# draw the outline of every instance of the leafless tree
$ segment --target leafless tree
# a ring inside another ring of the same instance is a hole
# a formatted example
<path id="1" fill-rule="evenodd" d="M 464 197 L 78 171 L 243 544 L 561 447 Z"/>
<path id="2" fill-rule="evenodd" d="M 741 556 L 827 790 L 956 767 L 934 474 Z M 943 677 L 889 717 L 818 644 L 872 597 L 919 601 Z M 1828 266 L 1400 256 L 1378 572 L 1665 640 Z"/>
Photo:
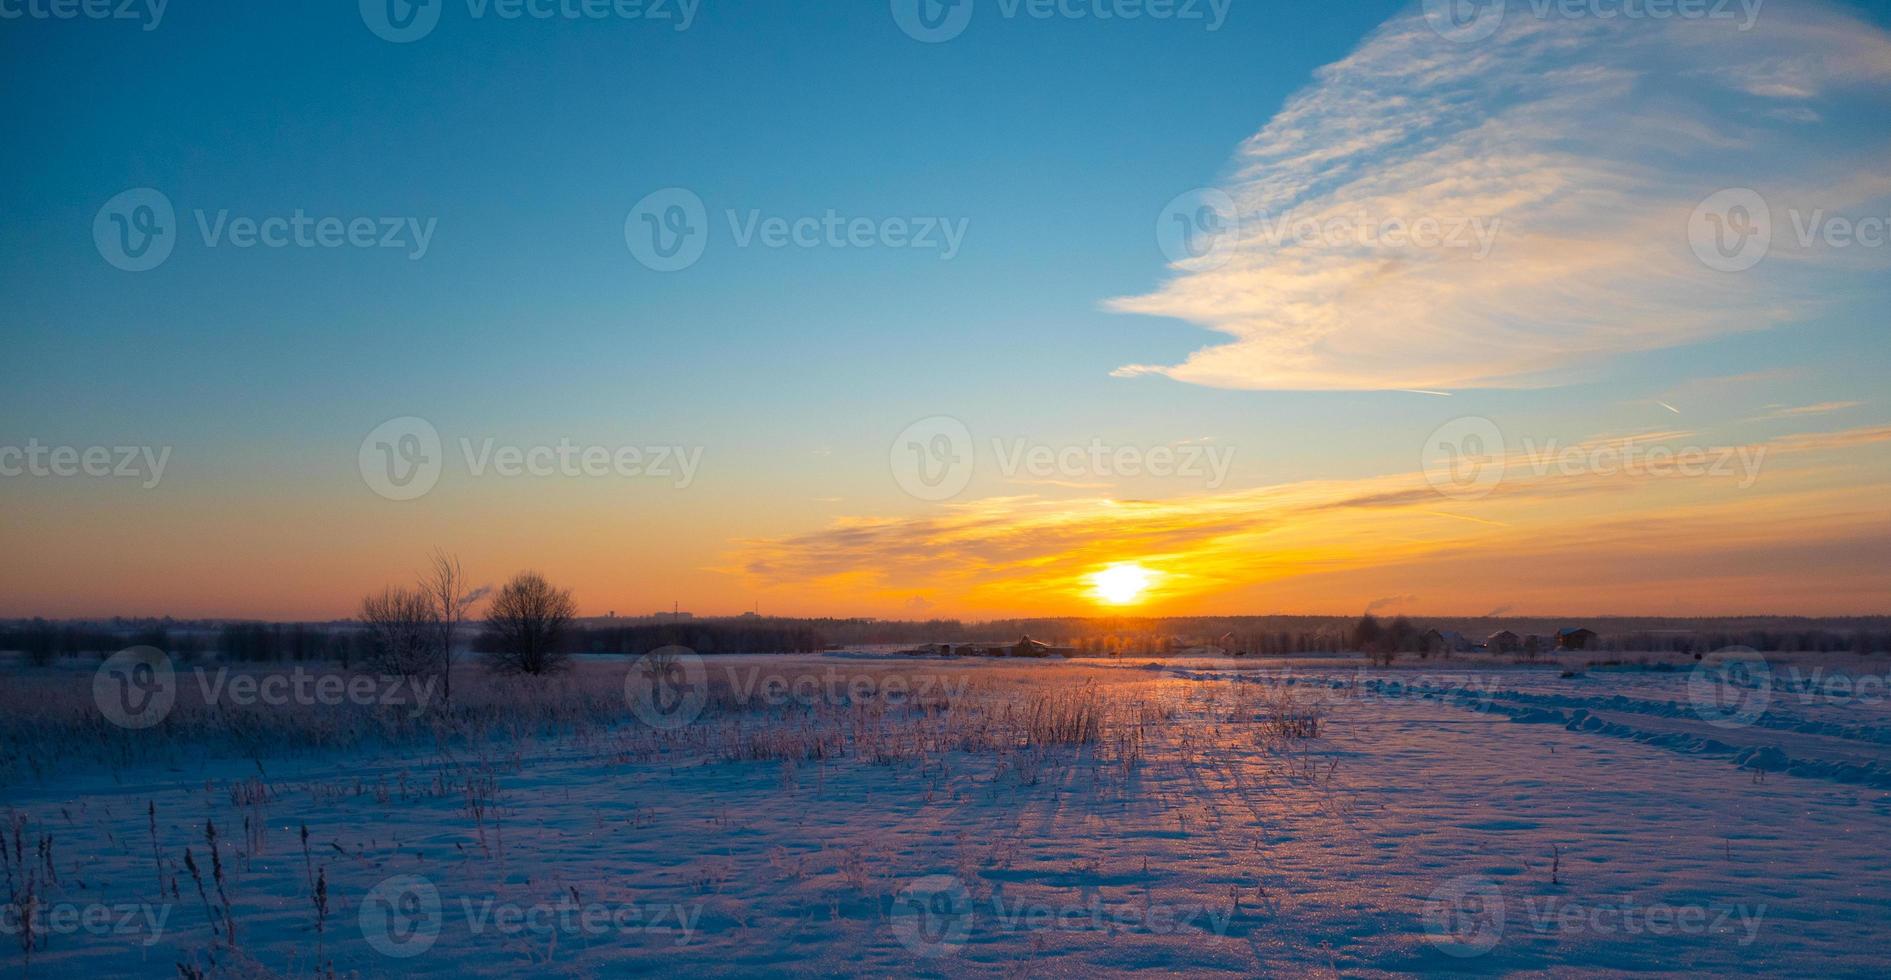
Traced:
<path id="1" fill-rule="evenodd" d="M 359 617 L 367 627 L 372 643 L 370 666 L 385 673 L 411 677 L 427 676 L 436 669 L 433 651 L 436 638 L 437 620 L 432 604 L 422 592 L 399 587 L 391 587 L 363 599 Z"/>
<path id="2" fill-rule="evenodd" d="M 561 644 L 566 628 L 575 615 L 576 606 L 570 591 L 556 588 L 537 572 L 527 571 L 516 575 L 496 593 L 488 611 L 487 625 L 496 643 L 488 658 L 491 668 L 504 673 L 544 674 L 563 667 L 568 656 Z"/>
<path id="3" fill-rule="evenodd" d="M 426 598 L 434 617 L 433 641 L 439 661 L 444 699 L 450 703 L 452 650 L 456 633 L 472 607 L 489 593 L 488 587 L 470 587 L 458 557 L 436 548 L 419 579 L 418 592 Z"/>

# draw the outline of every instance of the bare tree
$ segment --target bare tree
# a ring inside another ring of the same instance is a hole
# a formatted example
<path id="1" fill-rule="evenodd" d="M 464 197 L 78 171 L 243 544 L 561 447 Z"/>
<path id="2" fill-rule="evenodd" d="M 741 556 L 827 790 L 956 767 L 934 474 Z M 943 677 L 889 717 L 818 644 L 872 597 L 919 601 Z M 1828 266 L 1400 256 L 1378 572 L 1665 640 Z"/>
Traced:
<path id="1" fill-rule="evenodd" d="M 435 619 L 433 640 L 439 660 L 444 700 L 450 704 L 452 649 L 456 632 L 465 619 L 471 607 L 484 598 L 489 591 L 487 587 L 471 587 L 457 557 L 436 548 L 420 577 L 418 590 L 427 600 Z"/>
<path id="2" fill-rule="evenodd" d="M 507 673 L 544 674 L 563 667 L 568 657 L 561 644 L 566 628 L 575 614 L 576 606 L 570 591 L 555 588 L 538 572 L 526 571 L 516 575 L 497 592 L 488 611 L 487 625 L 496 643 L 487 660 L 493 669 Z"/>
<path id="3" fill-rule="evenodd" d="M 385 673 L 411 677 L 426 676 L 434 672 L 433 646 L 436 636 L 437 618 L 429 599 L 419 591 L 398 587 L 391 587 L 363 599 L 359 617 L 367 627 L 371 639 L 370 666 Z"/>

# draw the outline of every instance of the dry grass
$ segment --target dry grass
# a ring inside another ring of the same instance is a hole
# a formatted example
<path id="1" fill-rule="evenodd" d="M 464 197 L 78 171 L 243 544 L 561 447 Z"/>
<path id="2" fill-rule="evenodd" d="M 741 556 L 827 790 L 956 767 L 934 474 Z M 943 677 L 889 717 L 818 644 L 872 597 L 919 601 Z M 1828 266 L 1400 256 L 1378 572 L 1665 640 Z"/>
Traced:
<path id="1" fill-rule="evenodd" d="M 539 751 L 585 751 L 627 764 L 663 759 L 816 764 L 850 758 L 877 765 L 936 766 L 953 753 L 997 754 L 1023 779 L 1078 758 L 1128 775 L 1142 762 L 1144 742 L 1153 734 L 1177 728 L 1234 726 L 1264 740 L 1317 739 L 1325 712 L 1307 687 L 1247 678 L 1240 682 L 1159 681 L 1140 671 L 1061 664 L 950 666 L 893 662 L 852 663 L 845 670 L 880 682 L 897 677 L 917 694 L 856 700 L 843 693 L 810 699 L 782 698 L 741 683 L 711 658 L 704 711 L 694 724 L 671 732 L 645 728 L 631 714 L 624 695 L 625 662 L 586 662 L 554 677 L 495 677 L 467 667 L 456 677 L 452 706 L 322 704 L 290 706 L 204 704 L 197 682 L 180 672 L 177 705 L 160 725 L 140 732 L 121 729 L 104 719 L 92 701 L 89 672 L 39 670 L 10 680 L 0 697 L 0 785 L 88 764 L 111 770 L 209 756 L 254 760 L 258 773 L 280 757 L 352 749 L 396 755 L 432 769 L 431 786 L 362 784 L 322 787 L 331 796 L 462 796 L 475 814 L 482 812 L 475 784 L 489 783 L 495 771 L 517 770 Z M 230 787 L 233 803 L 261 806 L 273 793 L 266 776 Z M 827 665 L 783 658 L 780 670 L 826 671 Z M 921 688 L 911 683 L 920 673 L 940 675 L 956 669 L 944 682 Z"/>

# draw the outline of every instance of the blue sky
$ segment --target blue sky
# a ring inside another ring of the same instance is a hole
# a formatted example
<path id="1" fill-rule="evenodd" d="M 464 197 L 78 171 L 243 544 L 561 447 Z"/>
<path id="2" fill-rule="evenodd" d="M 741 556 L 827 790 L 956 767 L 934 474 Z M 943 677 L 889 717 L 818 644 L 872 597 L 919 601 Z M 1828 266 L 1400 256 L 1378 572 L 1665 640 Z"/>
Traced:
<path id="1" fill-rule="evenodd" d="M 1177 367 L 1218 338 L 1207 330 L 1225 273 L 1171 269 L 1154 233 L 1165 203 L 1196 187 L 1260 193 L 1244 150 L 1292 98 L 1413 6 L 1392 3 L 1231 5 L 1226 21 L 1005 18 L 995 0 L 982 0 L 962 36 L 930 45 L 902 34 L 885 3 L 702 3 L 693 23 L 477 18 L 452 1 L 427 37 L 402 45 L 375 36 L 354 4 L 208 5 L 172 0 L 154 31 L 133 23 L 17 19 L 0 23 L 9 111 L 0 120 L 9 219 L 0 227 L 10 379 L 0 396 L 1 442 L 173 444 L 179 468 L 158 494 L 136 497 L 7 485 L 23 514 L 73 534 L 106 513 L 126 528 L 203 527 L 217 508 L 285 505 L 285 520 L 349 529 L 310 560 L 333 575 L 308 599 L 241 599 L 262 613 L 344 613 L 341 579 L 375 566 L 367 554 L 391 533 L 400 547 L 516 511 L 511 486 L 426 502 L 419 530 L 397 532 L 352 465 L 364 434 L 388 417 L 421 415 L 446 433 L 522 442 L 674 442 L 707 447 L 710 462 L 691 496 L 596 498 L 583 489 L 542 494 L 523 506 L 538 520 L 601 521 L 588 507 L 626 507 L 679 535 L 647 572 L 602 581 L 594 593 L 635 593 L 658 578 L 701 607 L 742 607 L 758 593 L 814 611 L 821 591 L 744 579 L 742 542 L 778 540 L 852 518 L 933 514 L 887 479 L 886 445 L 912 419 L 952 414 L 981 436 L 1146 445 L 1206 439 L 1241 448 L 1233 467 L 1240 487 L 1372 477 L 1412 466 L 1427 430 L 1470 412 L 1569 440 L 1666 424 L 1648 403 L 1693 380 L 1768 374 L 1716 424 L 1781 405 L 1852 403 L 1850 423 L 1884 422 L 1883 283 L 1846 271 L 1785 329 L 1705 329 L 1682 345 L 1604 349 L 1550 385 L 1462 391 L 1451 399 L 1378 390 L 1371 377 L 1299 392 L 1270 375 L 1196 377 Z M 438 221 L 423 259 L 386 249 L 206 248 L 193 227 L 197 210 L 247 215 L 389 216 Z M 830 208 L 849 217 L 934 216 L 965 223 L 964 246 L 950 261 L 922 249 L 736 248 L 724 212 L 817 216 Z M 625 213 L 646 193 L 684 186 L 706 203 L 712 232 L 703 260 L 679 273 L 643 268 L 624 245 Z M 176 206 L 182 238 L 159 269 L 129 274 L 100 260 L 93 220 L 113 194 L 156 187 Z M 55 555 L 34 597 L 96 612 L 209 608 L 144 571 L 84 597 L 84 563 Z M 1837 88 L 1795 152 L 1881 141 L 1890 115 L 1881 88 Z M 938 608 L 981 609 L 937 582 L 891 583 L 884 594 L 937 595 Z M 1129 479 L 1110 492 L 1158 499 L 1201 489 Z M 1458 337 L 1432 348 L 1441 362 L 1477 360 L 1477 337 Z M 1019 493 L 981 472 L 973 499 Z M 1143 297 L 1159 317 L 1112 311 L 1109 302 Z M 289 546 L 267 536 L 234 544 L 236 555 Z M 1883 28 L 1883 8 L 1840 8 Z M 1128 364 L 1176 376 L 1111 377 Z M 493 563 L 531 560 L 495 544 Z"/>
<path id="2" fill-rule="evenodd" d="M 688 32 L 652 23 L 471 20 L 457 3 L 424 41 L 396 46 L 371 35 L 349 5 L 209 10 L 173 3 L 156 32 L 113 23 L 9 23 L 16 218 L 6 226 L 14 303 L 49 391 L 113 367 L 69 357 L 74 322 L 102 343 L 157 334 L 165 342 L 125 370 L 124 383 L 217 361 L 231 374 L 309 363 L 306 377 L 220 385 L 174 407 L 216 416 L 235 405 L 289 414 L 255 421 L 272 438 L 283 421 L 314 422 L 284 402 L 302 387 L 360 395 L 417 384 L 400 362 L 446 342 L 462 378 L 495 382 L 522 370 L 539 382 L 682 392 L 705 365 L 736 382 L 719 402 L 746 421 L 785 375 L 886 398 L 903 390 L 902 362 L 1001 391 L 1026 379 L 1088 386 L 1120 360 L 1189 348 L 1186 330 L 1165 339 L 1095 309 L 1100 299 L 1161 276 L 1151 216 L 1171 195 L 1214 178 L 1257 117 L 1391 10 L 1231 16 L 1218 33 L 1194 24 L 994 21 L 940 46 L 901 35 L 882 4 L 704 6 Z M 382 254 L 181 254 L 151 281 L 128 282 L 98 262 L 86 234 L 91 212 L 120 188 L 156 186 L 186 209 L 438 216 L 441 227 L 428 260 L 410 264 Z M 649 189 L 685 185 L 717 207 L 778 213 L 937 214 L 968 219 L 967 251 L 955 262 L 900 254 L 746 254 L 717 249 L 687 275 L 657 276 L 626 261 L 621 215 Z M 1089 350 L 1090 370 L 1044 372 L 1044 358 L 1068 359 Z M 612 403 L 661 412 L 669 398 Z"/>

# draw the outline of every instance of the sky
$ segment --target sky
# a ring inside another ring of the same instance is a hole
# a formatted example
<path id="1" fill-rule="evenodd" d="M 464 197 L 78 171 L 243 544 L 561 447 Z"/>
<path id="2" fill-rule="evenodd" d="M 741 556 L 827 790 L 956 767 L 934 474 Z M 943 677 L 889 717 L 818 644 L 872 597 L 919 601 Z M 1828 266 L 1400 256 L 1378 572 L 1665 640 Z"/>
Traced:
<path id="1" fill-rule="evenodd" d="M 916 617 L 1123 613 L 1861 614 L 1891 612 L 1891 411 L 1884 394 L 1891 199 L 1891 13 L 1882 4 L 1581 2 L 1272 4 L 888 0 L 820 4 L 452 0 L 230 5 L 178 0 L 96 8 L 1 0 L 1 221 L 0 615 L 337 617 L 446 547 L 481 581 L 532 568 L 571 588 L 585 614 L 686 611 Z"/>

